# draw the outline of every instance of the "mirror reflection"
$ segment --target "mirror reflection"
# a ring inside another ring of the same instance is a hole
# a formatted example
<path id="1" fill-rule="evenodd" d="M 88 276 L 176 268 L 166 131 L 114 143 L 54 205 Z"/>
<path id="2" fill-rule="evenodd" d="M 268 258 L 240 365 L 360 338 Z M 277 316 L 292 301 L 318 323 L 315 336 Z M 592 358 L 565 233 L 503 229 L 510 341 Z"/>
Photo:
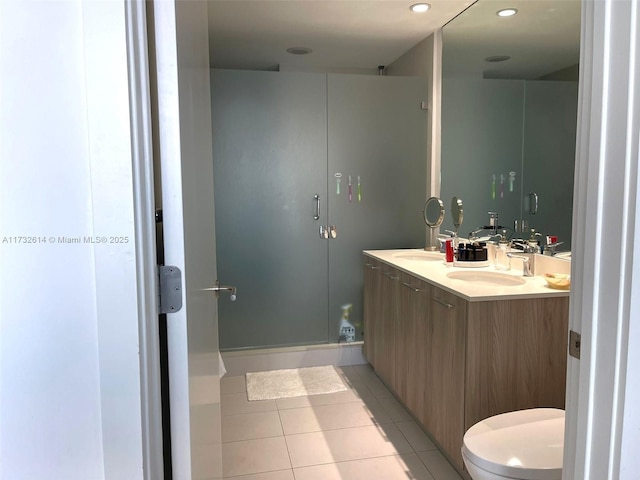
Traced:
<path id="1" fill-rule="evenodd" d="M 451 212 L 452 222 L 457 232 L 463 221 L 463 203 L 461 199 L 454 196 L 451 202 Z"/>
<path id="2" fill-rule="evenodd" d="M 570 249 L 577 104 L 580 27 L 580 2 L 575 0 L 506 2 L 489 0 L 480 0 L 443 28 L 443 44 L 441 190 L 441 196 L 463 195 L 466 201 L 465 222 L 468 231 L 460 231 L 460 237 L 486 224 L 488 212 L 497 212 L 502 226 L 511 238 L 528 238 L 531 229 L 541 232 L 543 240 L 549 234 L 564 242 L 563 249 Z M 518 10 L 514 17 L 500 18 L 496 12 L 508 6 Z M 514 232 L 515 221 L 528 227 L 522 232 Z M 538 198 L 538 210 L 530 208 L 529 198 Z"/>

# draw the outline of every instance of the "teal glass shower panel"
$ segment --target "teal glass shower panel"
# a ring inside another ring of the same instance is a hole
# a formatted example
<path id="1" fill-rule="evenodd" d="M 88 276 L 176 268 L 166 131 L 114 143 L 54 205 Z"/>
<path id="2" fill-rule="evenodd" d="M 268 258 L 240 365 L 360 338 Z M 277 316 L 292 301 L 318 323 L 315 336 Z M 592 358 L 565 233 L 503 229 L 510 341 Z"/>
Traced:
<path id="1" fill-rule="evenodd" d="M 327 343 L 328 288 L 327 283 L 328 242 L 319 237 L 319 225 L 327 223 L 326 182 L 327 175 L 326 112 L 326 80 L 323 74 L 214 70 L 211 75 L 212 91 L 213 143 L 218 269 L 219 279 L 238 288 L 237 302 L 219 301 L 220 349 L 228 349 L 322 343 Z M 316 205 L 314 197 L 317 193 L 320 198 L 320 219 L 314 220 Z"/>
<path id="2" fill-rule="evenodd" d="M 373 249 L 424 248 L 426 239 L 422 210 L 426 198 L 427 166 L 427 128 L 428 112 L 420 107 L 427 99 L 427 79 L 418 77 L 374 76 L 328 74 L 328 111 L 329 221 L 337 227 L 337 237 L 329 242 L 329 336 L 331 343 L 340 340 L 341 319 L 344 305 L 352 305 L 349 320 L 356 328 L 356 340 L 362 340 L 362 307 L 363 287 L 362 250 Z M 335 173 L 342 174 L 340 195 L 335 187 Z M 349 175 L 352 183 L 352 195 L 349 199 Z M 356 186 L 360 177 L 360 197 Z"/>

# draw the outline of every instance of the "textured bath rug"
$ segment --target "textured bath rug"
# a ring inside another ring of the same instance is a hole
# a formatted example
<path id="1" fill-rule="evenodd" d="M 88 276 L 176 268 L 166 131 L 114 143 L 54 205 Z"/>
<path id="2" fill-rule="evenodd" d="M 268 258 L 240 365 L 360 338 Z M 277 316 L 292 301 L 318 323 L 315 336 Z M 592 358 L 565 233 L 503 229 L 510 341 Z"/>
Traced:
<path id="1" fill-rule="evenodd" d="M 270 400 L 282 398 L 331 393 L 348 390 L 332 365 L 306 368 L 277 370 L 261 372 L 246 373 L 246 379 L 248 400 Z"/>

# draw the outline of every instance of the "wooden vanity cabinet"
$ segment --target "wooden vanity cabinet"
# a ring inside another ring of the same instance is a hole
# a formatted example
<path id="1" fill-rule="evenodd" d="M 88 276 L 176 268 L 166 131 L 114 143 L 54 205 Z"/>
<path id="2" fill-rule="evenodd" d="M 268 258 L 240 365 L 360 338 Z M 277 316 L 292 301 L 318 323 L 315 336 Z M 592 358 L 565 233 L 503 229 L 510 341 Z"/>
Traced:
<path id="1" fill-rule="evenodd" d="M 398 344 L 397 340 L 400 320 L 400 286 L 401 272 L 394 268 L 383 264 L 381 271 L 382 276 L 381 283 L 382 316 L 380 332 L 380 338 L 377 339 L 377 348 L 380 348 L 381 353 L 378 357 L 378 366 L 376 372 L 392 389 L 397 390 L 398 386 L 396 374 L 396 366 L 397 362 L 396 358 L 398 353 Z"/>
<path id="2" fill-rule="evenodd" d="M 396 337 L 396 393 L 417 418 L 421 418 L 424 412 L 424 404 L 426 380 L 428 343 L 428 305 L 430 300 L 431 290 L 430 284 L 403 272 L 401 276 L 400 315 Z M 415 381 L 419 379 L 424 379 L 424 381 Z"/>
<path id="3" fill-rule="evenodd" d="M 434 286 L 431 290 L 431 295 L 428 308 L 426 356 L 427 369 L 425 378 L 424 415 L 420 419 L 426 428 L 454 462 L 462 469 L 461 440 L 465 430 L 464 408 L 465 404 L 465 374 L 466 360 L 467 302 L 452 294 Z"/>
<path id="4" fill-rule="evenodd" d="M 400 271 L 386 264 L 365 257 L 364 268 L 364 295 L 363 308 L 365 356 L 376 372 L 388 385 L 395 389 L 396 385 L 396 331 L 398 327 L 400 313 Z"/>
<path id="5" fill-rule="evenodd" d="M 568 332 L 569 297 L 545 298 L 482 302 L 468 302 L 467 343 L 466 347 L 467 363 L 465 381 L 465 427 L 469 428 L 480 420 L 496 414 L 522 409 L 542 407 L 564 408 L 565 402 Z"/>
<path id="6" fill-rule="evenodd" d="M 366 357 L 380 377 L 428 431 L 461 473 L 464 468 L 460 449 L 465 431 L 480 420 L 501 413 L 528 408 L 547 407 L 564 408 L 567 357 L 568 313 L 569 297 L 560 297 L 470 302 L 410 274 L 365 256 L 364 324 Z"/>
<path id="7" fill-rule="evenodd" d="M 377 339 L 377 335 L 382 316 L 382 300 L 381 295 L 382 287 L 381 282 L 382 278 L 380 270 L 381 268 L 381 263 L 375 260 L 365 256 L 363 265 L 364 283 L 363 310 L 363 336 L 364 342 L 363 349 L 366 360 L 376 369 L 377 363 L 377 350 L 376 345 Z"/>

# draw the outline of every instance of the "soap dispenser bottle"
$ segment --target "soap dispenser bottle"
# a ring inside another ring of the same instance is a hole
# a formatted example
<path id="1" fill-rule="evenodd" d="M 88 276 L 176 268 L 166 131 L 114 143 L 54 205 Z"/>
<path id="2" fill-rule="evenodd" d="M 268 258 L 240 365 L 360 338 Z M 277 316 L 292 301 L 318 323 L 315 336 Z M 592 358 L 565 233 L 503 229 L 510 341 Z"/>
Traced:
<path id="1" fill-rule="evenodd" d="M 510 270 L 511 266 L 509 257 L 507 254 L 509 247 L 508 242 L 506 238 L 506 230 L 503 230 L 501 234 L 498 234 L 500 237 L 495 253 L 495 269 L 505 271 Z"/>
<path id="2" fill-rule="evenodd" d="M 539 241 L 537 237 L 539 237 L 542 235 L 540 233 L 536 233 L 535 229 L 532 228 L 530 237 L 527 243 L 528 243 L 529 249 L 529 253 L 541 253 L 541 250 L 539 245 Z"/>

